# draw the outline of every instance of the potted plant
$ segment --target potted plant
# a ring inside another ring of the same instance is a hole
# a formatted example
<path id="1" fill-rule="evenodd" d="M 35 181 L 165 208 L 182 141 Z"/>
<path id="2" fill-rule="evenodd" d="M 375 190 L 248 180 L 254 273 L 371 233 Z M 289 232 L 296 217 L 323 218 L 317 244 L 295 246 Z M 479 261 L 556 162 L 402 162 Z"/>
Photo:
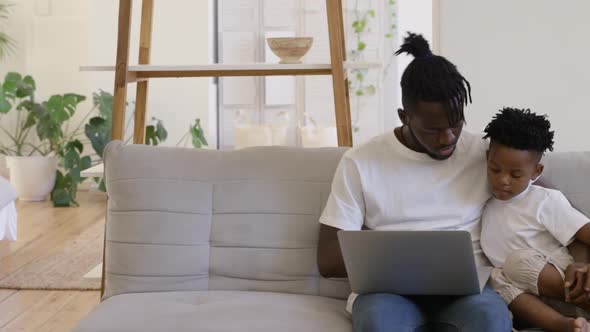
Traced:
<path id="1" fill-rule="evenodd" d="M 7 74 L 3 83 L 0 87 L 0 114 L 14 114 L 16 122 L 12 131 L 0 125 L 0 130 L 7 136 L 8 144 L 0 143 L 0 153 L 7 155 L 7 164 L 10 171 L 10 180 L 16 188 L 21 200 L 34 201 L 44 201 L 50 193 L 55 206 L 77 205 L 75 200 L 77 185 L 83 180 L 80 176 L 80 171 L 90 166 L 90 158 L 80 156 L 83 150 L 83 143 L 76 138 L 80 133 L 80 125 L 76 130 L 69 131 L 70 121 L 80 103 L 85 100 L 84 96 L 73 94 L 53 95 L 47 101 L 37 102 L 35 98 L 36 84 L 31 76 L 23 76 L 13 72 Z M 63 173 L 58 169 L 58 163 L 63 168 Z"/>
<path id="2" fill-rule="evenodd" d="M 113 97 L 111 93 L 100 90 L 97 92 L 93 93 L 93 99 L 94 109 L 98 109 L 98 115 L 92 117 L 85 126 L 85 134 L 99 158 L 96 163 L 102 162 L 103 152 L 105 147 L 110 140 L 110 134 L 112 123 L 112 111 Z M 164 142 L 168 138 L 168 133 L 161 119 L 153 117 L 146 126 L 145 135 L 145 145 L 157 145 Z M 176 146 L 186 146 L 190 136 L 192 148 L 201 148 L 208 145 L 199 119 L 195 119 L 195 122 L 189 126 L 189 130 L 179 141 Z M 125 132 L 129 131 L 129 124 L 134 114 L 134 110 L 126 113 L 130 114 L 125 127 Z M 100 190 L 105 191 L 104 184 L 101 180 L 99 186 Z M 131 136 L 127 134 L 126 143 L 130 142 Z M 128 106 L 134 103 L 127 103 Z"/>

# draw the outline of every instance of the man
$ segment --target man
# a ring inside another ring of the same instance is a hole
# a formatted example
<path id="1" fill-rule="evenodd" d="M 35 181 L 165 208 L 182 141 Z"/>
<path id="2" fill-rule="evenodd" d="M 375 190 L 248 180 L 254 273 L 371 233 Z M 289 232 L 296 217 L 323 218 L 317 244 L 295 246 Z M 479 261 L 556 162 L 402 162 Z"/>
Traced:
<path id="1" fill-rule="evenodd" d="M 403 108 L 397 111 L 403 125 L 345 153 L 334 176 L 331 193 L 321 219 L 320 240 L 318 254 L 320 273 L 325 277 L 345 277 L 346 273 L 336 235 L 337 230 L 359 230 L 363 228 L 378 230 L 466 230 L 471 233 L 475 254 L 480 263 L 486 262 L 479 245 L 480 219 L 483 207 L 490 195 L 486 182 L 486 142 L 478 136 L 462 131 L 464 123 L 464 108 L 471 100 L 469 83 L 458 71 L 455 65 L 444 58 L 431 53 L 428 43 L 422 36 L 410 33 L 396 54 L 409 53 L 415 58 L 404 71 L 401 82 Z M 403 296 L 388 294 L 351 295 L 348 308 L 351 312 L 355 331 L 457 331 L 498 332 L 511 331 L 512 324 L 506 304 L 491 288 L 486 287 L 482 294 L 462 297 Z"/>

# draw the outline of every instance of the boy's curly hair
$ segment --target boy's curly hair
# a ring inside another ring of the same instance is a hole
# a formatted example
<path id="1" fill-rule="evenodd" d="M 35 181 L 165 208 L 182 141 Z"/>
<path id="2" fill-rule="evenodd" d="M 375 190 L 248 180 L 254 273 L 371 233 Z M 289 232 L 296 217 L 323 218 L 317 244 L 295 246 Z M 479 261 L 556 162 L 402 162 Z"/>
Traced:
<path id="1" fill-rule="evenodd" d="M 484 139 L 490 138 L 491 142 L 495 142 L 514 149 L 523 150 L 532 150 L 543 154 L 546 150 L 553 151 L 554 137 L 554 131 L 550 131 L 551 124 L 547 119 L 547 115 L 538 115 L 530 111 L 530 109 L 521 109 L 506 107 L 497 114 L 494 117 L 484 130 L 485 134 Z"/>

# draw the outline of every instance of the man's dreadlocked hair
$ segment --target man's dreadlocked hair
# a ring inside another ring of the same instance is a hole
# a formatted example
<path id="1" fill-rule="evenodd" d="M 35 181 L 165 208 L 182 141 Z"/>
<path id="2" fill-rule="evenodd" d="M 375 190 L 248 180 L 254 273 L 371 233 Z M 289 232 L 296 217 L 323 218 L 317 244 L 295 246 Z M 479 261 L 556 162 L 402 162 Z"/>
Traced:
<path id="1" fill-rule="evenodd" d="M 450 126 L 465 120 L 464 113 L 464 106 L 471 102 L 471 85 L 458 71 L 456 66 L 443 57 L 432 53 L 428 43 L 421 35 L 409 32 L 402 45 L 395 55 L 406 53 L 411 55 L 415 58 L 406 68 L 401 78 L 402 100 L 403 107 L 410 110 L 418 101 L 441 102 L 446 106 Z"/>
<path id="2" fill-rule="evenodd" d="M 546 150 L 553 151 L 553 143 L 554 131 L 550 131 L 550 123 L 547 119 L 547 115 L 538 115 L 530 111 L 530 109 L 520 109 L 505 107 L 497 114 L 494 117 L 484 130 L 485 134 L 484 139 L 490 138 L 491 142 L 495 142 L 513 149 L 535 151 L 542 155 Z"/>

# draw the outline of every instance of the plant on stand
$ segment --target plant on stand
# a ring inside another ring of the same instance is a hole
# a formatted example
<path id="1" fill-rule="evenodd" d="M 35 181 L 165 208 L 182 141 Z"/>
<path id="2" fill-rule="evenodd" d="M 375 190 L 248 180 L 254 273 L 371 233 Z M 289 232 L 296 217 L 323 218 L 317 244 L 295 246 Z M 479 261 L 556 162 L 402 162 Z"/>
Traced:
<path id="1" fill-rule="evenodd" d="M 94 164 L 102 163 L 103 157 L 104 149 L 110 141 L 110 136 L 112 124 L 112 115 L 113 95 L 100 89 L 98 92 L 93 93 L 93 99 L 94 109 L 98 109 L 98 115 L 91 118 L 85 126 L 85 135 L 89 140 L 98 157 Z M 152 117 L 146 126 L 145 135 L 145 145 L 158 145 L 164 142 L 168 138 L 168 133 L 162 120 Z M 189 130 L 180 140 L 176 145 L 179 146 L 187 146 L 189 136 L 191 139 L 191 143 L 194 148 L 201 148 L 208 145 L 204 132 L 200 124 L 200 120 L 196 118 L 195 123 L 189 126 Z M 135 111 L 132 108 L 131 112 L 126 113 L 130 115 L 126 122 L 125 129 L 126 136 L 125 143 L 129 143 L 132 137 L 129 132 L 131 122 Z M 96 178 L 99 190 L 106 191 L 103 179 Z M 134 103 L 127 102 L 127 106 L 134 105 Z"/>
<path id="2" fill-rule="evenodd" d="M 0 90 L 0 114 L 15 114 L 16 122 L 12 132 L 2 125 L 1 130 L 8 138 L 9 144 L 0 144 L 0 152 L 7 156 L 7 163 L 11 173 L 11 181 L 17 189 L 21 200 L 41 201 L 46 199 L 50 192 L 54 206 L 77 206 L 76 195 L 78 184 L 84 180 L 80 175 L 81 170 L 90 167 L 90 157 L 82 157 L 83 145 L 79 138 L 81 125 L 70 131 L 69 126 L 79 104 L 85 100 L 84 96 L 73 94 L 53 95 L 47 101 L 37 102 L 35 98 L 36 84 L 31 76 L 23 76 L 18 73 L 12 72 L 7 74 Z M 86 118 L 80 122 L 85 123 Z M 59 164 L 61 170 L 57 169 Z"/>
<path id="3" fill-rule="evenodd" d="M 352 23 L 353 42 L 351 43 L 352 47 L 349 52 L 349 60 L 353 62 L 361 62 L 366 60 L 366 55 L 367 45 L 366 38 L 371 32 L 371 21 L 376 18 L 376 13 L 372 6 L 372 0 L 369 4 L 368 9 L 361 9 L 359 5 L 359 0 L 356 0 L 353 11 L 354 19 Z M 349 81 L 348 81 L 351 98 L 354 105 L 354 117 L 352 120 L 353 130 L 356 134 L 360 129 L 358 124 L 363 102 L 365 98 L 374 96 L 377 92 L 377 88 L 374 82 L 370 82 L 368 78 L 369 69 L 355 69 L 350 69 Z M 396 28 L 395 20 L 396 14 L 396 0 L 384 0 L 387 11 L 387 18 L 388 22 L 385 31 L 384 38 L 391 39 L 395 36 Z M 391 55 L 384 70 L 384 76 L 392 64 L 393 55 Z"/>

